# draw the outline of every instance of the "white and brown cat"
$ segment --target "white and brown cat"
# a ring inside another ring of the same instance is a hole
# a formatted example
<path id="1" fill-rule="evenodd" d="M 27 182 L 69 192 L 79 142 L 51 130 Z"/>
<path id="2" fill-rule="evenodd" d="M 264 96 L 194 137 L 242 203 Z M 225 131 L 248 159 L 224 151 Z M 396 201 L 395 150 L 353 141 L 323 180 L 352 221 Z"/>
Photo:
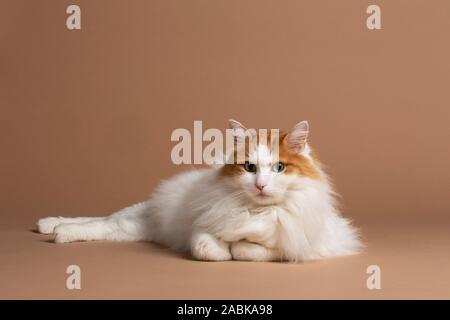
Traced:
<path id="1" fill-rule="evenodd" d="M 338 211 L 335 200 L 335 193 L 317 158 L 307 142 L 309 127 L 307 121 L 301 121 L 290 132 L 278 134 L 279 154 L 274 155 L 270 143 L 259 143 L 249 144 L 245 153 L 246 161 L 242 164 L 233 163 L 186 172 L 175 176 L 161 183 L 149 200 L 123 209 L 107 217 L 80 217 L 76 218 L 50 217 L 37 221 L 38 231 L 45 234 L 55 234 L 55 243 L 97 240 L 136 241 L 152 241 L 179 251 L 190 251 L 193 257 L 200 260 L 217 261 L 231 260 L 272 261 L 276 260 L 303 261 L 328 257 L 349 255 L 357 252 L 361 246 L 356 229 Z M 230 120 L 230 127 L 237 132 L 250 132 L 237 121 Z M 258 159 L 254 164 L 248 159 Z M 258 139 L 253 134 L 249 139 Z"/>

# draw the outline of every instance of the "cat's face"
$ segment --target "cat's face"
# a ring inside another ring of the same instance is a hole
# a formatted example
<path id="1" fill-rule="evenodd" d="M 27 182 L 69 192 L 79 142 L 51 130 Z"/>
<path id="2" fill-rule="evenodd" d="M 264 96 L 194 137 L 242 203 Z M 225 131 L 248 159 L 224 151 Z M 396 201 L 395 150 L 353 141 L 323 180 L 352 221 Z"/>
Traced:
<path id="1" fill-rule="evenodd" d="M 254 202 L 261 205 L 281 203 L 289 190 L 298 190 L 300 178 L 321 179 L 321 173 L 317 159 L 311 154 L 311 150 L 306 142 L 309 130 L 307 122 L 303 121 L 296 125 L 293 130 L 288 133 L 281 133 L 277 136 L 273 136 L 269 133 L 264 141 L 253 131 L 248 130 L 239 123 L 234 121 L 230 121 L 230 127 L 241 134 L 246 133 L 245 156 L 245 163 L 225 164 L 221 170 L 221 174 L 229 178 L 230 182 Z M 238 148 L 236 146 L 235 159 L 237 159 Z"/>

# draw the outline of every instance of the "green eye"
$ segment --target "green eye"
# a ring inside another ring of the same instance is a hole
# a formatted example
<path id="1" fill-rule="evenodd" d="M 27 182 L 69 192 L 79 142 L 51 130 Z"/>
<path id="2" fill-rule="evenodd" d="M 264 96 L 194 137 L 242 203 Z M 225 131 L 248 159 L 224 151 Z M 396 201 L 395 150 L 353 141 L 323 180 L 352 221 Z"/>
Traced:
<path id="1" fill-rule="evenodd" d="M 285 169 L 285 165 L 283 163 L 279 162 L 277 163 L 276 163 L 272 166 L 272 170 L 275 172 L 281 172 Z"/>
<path id="2" fill-rule="evenodd" d="M 254 172 L 252 173 L 256 172 L 256 165 L 252 163 L 249 163 L 247 160 L 244 164 L 244 169 L 249 172 Z"/>

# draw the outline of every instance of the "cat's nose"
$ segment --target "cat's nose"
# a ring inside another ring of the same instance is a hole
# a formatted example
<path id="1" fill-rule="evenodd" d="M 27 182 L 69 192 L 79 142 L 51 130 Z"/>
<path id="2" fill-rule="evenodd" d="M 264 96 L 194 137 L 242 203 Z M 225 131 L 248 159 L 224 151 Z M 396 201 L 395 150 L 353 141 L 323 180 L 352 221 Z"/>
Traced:
<path id="1" fill-rule="evenodd" d="M 258 190 L 262 192 L 264 188 L 266 185 L 264 184 L 256 183 L 255 185 Z"/>

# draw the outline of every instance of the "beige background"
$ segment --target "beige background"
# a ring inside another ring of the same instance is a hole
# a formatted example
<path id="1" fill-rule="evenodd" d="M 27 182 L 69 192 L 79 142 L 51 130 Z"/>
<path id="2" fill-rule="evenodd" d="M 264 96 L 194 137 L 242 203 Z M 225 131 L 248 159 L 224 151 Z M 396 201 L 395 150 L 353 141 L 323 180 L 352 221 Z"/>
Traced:
<path id="1" fill-rule="evenodd" d="M 16 276 L 7 276 L 9 297 L 21 297 L 18 283 L 29 272 L 24 261 L 42 261 L 33 257 L 19 258 L 13 243 L 23 241 L 23 252 L 49 254 L 63 249 L 42 241 L 41 235 L 25 234 L 39 217 L 51 215 L 103 215 L 146 198 L 160 180 L 187 168 L 174 166 L 170 160 L 170 134 L 176 127 L 192 128 L 193 120 L 203 120 L 205 127 L 225 128 L 227 118 L 235 118 L 250 127 L 270 127 L 287 129 L 298 121 L 308 119 L 311 125 L 311 139 L 343 197 L 343 212 L 363 228 L 369 250 L 380 245 L 380 252 L 386 252 L 402 239 L 401 250 L 383 259 L 411 254 L 402 250 L 428 241 L 430 234 L 438 239 L 420 249 L 426 253 L 435 250 L 430 265 L 417 270 L 423 280 L 423 272 L 433 274 L 434 262 L 449 263 L 447 229 L 450 204 L 450 154 L 447 140 L 450 136 L 450 57 L 450 1 L 334 1 L 264 0 L 120 1 L 36 1 L 2 0 L 0 15 L 0 162 L 1 228 L 10 242 L 4 242 L 3 254 L 11 258 L 1 266 Z M 68 31 L 65 26 L 66 7 L 73 3 L 80 5 L 82 12 L 82 31 Z M 382 7 L 382 31 L 368 31 L 365 25 L 366 7 L 373 3 Z M 430 291 L 449 297 L 448 282 L 423 281 Z M 433 229 L 410 227 L 401 237 L 392 225 L 421 224 L 436 223 L 440 236 Z M 87 244 L 77 244 L 80 258 L 86 257 Z M 400 275 L 409 266 L 406 261 L 396 267 Z M 398 296 L 410 292 L 401 284 Z M 390 242 L 382 237 L 390 227 Z M 260 291 L 248 289 L 248 298 Z M 48 270 L 44 263 L 34 270 Z M 359 258 L 362 266 L 371 259 Z M 173 288 L 166 296 L 181 292 Z"/>

